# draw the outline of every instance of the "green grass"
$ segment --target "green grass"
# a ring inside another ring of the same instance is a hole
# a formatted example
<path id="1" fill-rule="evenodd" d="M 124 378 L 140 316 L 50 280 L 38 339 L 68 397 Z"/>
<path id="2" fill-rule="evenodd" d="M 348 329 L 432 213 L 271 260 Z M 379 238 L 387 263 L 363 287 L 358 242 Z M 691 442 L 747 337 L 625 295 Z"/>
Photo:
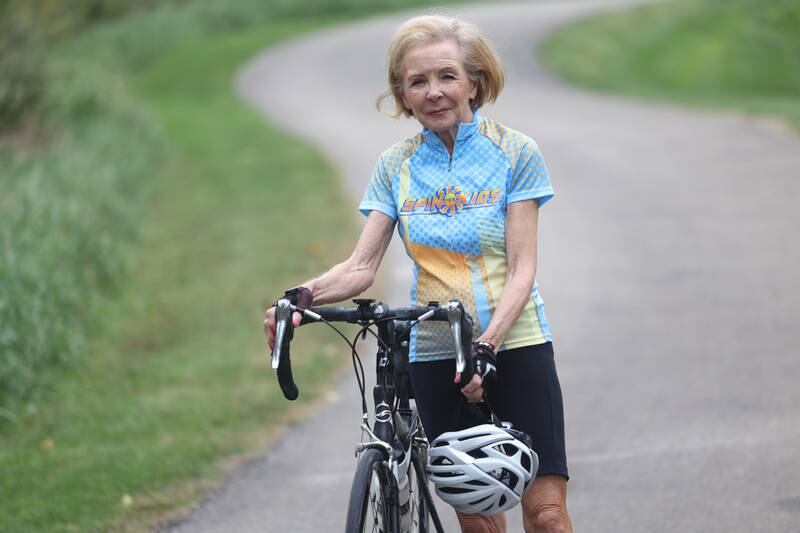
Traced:
<path id="1" fill-rule="evenodd" d="M 189 42 L 136 76 L 136 90 L 162 121 L 170 155 L 164 172 L 158 176 L 153 206 L 143 228 L 144 239 L 132 280 L 116 301 L 107 303 L 102 312 L 109 328 L 103 339 L 95 343 L 87 365 L 53 369 L 37 404 L 30 403 L 13 430 L 3 433 L 0 457 L 0 531 L 93 531 L 132 522 L 143 524 L 161 512 L 192 500 L 201 484 L 179 486 L 178 482 L 219 475 L 218 458 L 250 450 L 266 442 L 264 429 L 290 417 L 267 361 L 260 325 L 264 308 L 281 289 L 343 257 L 354 236 L 354 217 L 330 167 L 317 152 L 271 127 L 233 98 L 230 88 L 233 68 L 258 49 L 281 38 L 318 25 L 320 20 L 308 23 L 283 24 L 210 40 Z M 318 394 L 334 366 L 344 361 L 327 332 L 310 329 L 298 338 L 296 350 L 297 380 L 305 400 Z M 316 224 L 297 224 L 297 220 L 314 220 Z"/>
<path id="2" fill-rule="evenodd" d="M 601 90 L 621 93 L 630 96 L 680 101 L 688 104 L 741 110 L 747 112 L 781 117 L 800 128 L 800 4 L 794 0 L 680 0 L 639 7 L 626 11 L 592 17 L 557 31 L 542 45 L 541 52 L 546 63 L 568 81 Z"/>
<path id="3" fill-rule="evenodd" d="M 48 67 L 59 88 L 47 97 L 49 137 L 17 151 L 0 149 L 0 346 L 0 429 L 6 420 L 13 420 L 21 399 L 33 392 L 39 372 L 53 364 L 70 364 L 84 357 L 92 314 L 105 296 L 119 289 L 135 252 L 137 231 L 150 200 L 154 175 L 163 152 L 163 140 L 158 126 L 120 84 L 119 79 L 87 64 L 54 62 Z"/>
<path id="4" fill-rule="evenodd" d="M 24 276 L 19 293 L 0 276 L 0 312 L 11 310 L 29 330 L 10 328 L 0 319 L 0 366 L 8 361 L 5 343 L 27 336 L 39 342 L 41 362 L 27 371 L 35 388 L 22 390 L 10 404 L 0 398 L 0 531 L 141 531 L 196 499 L 238 456 L 262 449 L 278 427 L 297 419 L 325 391 L 333 369 L 349 359 L 331 332 L 311 327 L 295 340 L 293 354 L 301 400 L 294 405 L 283 399 L 268 363 L 261 326 L 264 309 L 282 290 L 344 258 L 356 239 L 353 203 L 342 194 L 337 176 L 318 152 L 270 126 L 231 95 L 233 70 L 256 51 L 286 37 L 369 12 L 423 3 L 415 0 L 313 0 L 306 3 L 254 0 L 226 2 L 199 0 L 170 4 L 91 31 L 59 46 L 52 59 L 53 74 L 46 107 L 52 136 L 20 153 L 0 149 L 0 170 L 14 169 L 0 176 L 0 221 L 10 213 L 22 214 L 14 226 L 0 225 L 0 237 L 26 236 L 21 247 L 3 245 L 0 275 L 18 249 L 33 251 L 14 273 Z M 18 198 L 49 201 L 33 210 L 18 203 Z M 11 195 L 10 183 L 30 188 Z M 75 357 L 59 358 L 65 345 Z M 69 216 L 54 219 L 52 206 Z"/>

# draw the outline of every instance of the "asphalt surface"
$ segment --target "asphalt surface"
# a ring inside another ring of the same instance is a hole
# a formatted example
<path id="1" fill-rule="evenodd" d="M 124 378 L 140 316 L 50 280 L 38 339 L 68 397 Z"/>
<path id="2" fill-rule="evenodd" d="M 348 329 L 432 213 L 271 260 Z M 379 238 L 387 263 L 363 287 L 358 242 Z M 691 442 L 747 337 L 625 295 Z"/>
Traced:
<path id="1" fill-rule="evenodd" d="M 555 26 L 594 10 L 621 7 L 621 2 L 556 1 L 460 7 L 445 11 L 478 23 L 495 43 L 507 69 L 508 85 L 499 102 L 482 112 L 537 139 L 552 173 L 557 198 L 541 212 L 539 281 L 554 334 L 558 366 L 565 398 L 570 481 L 569 506 L 577 532 L 799 532 L 800 526 L 800 293 L 797 282 L 800 260 L 800 138 L 771 120 L 635 101 L 565 87 L 535 61 L 534 44 Z M 379 153 L 394 141 L 419 129 L 412 120 L 394 120 L 375 111 L 374 99 L 384 88 L 385 47 L 402 14 L 335 28 L 269 49 L 242 69 L 235 84 L 240 95 L 273 121 L 319 146 L 340 170 L 355 207 Z M 196 532 L 313 532 L 342 530 L 354 462 L 352 446 L 360 437 L 354 380 L 347 374 L 312 419 L 294 428 L 260 458 L 244 464 L 191 514 L 164 529 Z M 405 302 L 410 267 L 397 246 L 381 268 L 391 290 L 381 297 L 396 303 Z M 513 513 L 508 531 L 522 531 L 517 511 Z M 447 531 L 457 531 L 450 512 L 439 506 L 449 518 Z"/>

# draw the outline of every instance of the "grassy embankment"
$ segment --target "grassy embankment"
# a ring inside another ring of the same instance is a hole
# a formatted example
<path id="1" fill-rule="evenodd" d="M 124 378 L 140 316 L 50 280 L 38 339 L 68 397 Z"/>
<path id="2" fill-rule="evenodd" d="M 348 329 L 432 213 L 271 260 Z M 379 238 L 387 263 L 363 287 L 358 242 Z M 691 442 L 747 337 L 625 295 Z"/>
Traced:
<path id="1" fill-rule="evenodd" d="M 108 102 L 97 102 L 93 82 L 106 76 L 74 77 L 77 88 L 54 108 L 69 110 L 55 138 L 21 152 L 2 155 L 9 182 L 25 183 L 31 166 L 47 180 L 50 153 L 67 178 L 63 184 L 71 230 L 103 236 L 67 242 L 65 254 L 80 248 L 70 266 L 83 265 L 92 279 L 69 284 L 70 308 L 47 311 L 47 294 L 34 306 L 41 315 L 18 313 L 35 335 L 37 322 L 59 320 L 67 336 L 74 315 L 76 328 L 88 322 L 89 340 L 74 342 L 75 360 L 34 365 L 37 376 L 0 419 L 0 531 L 64 531 L 137 530 L 192 500 L 225 469 L 220 460 L 262 448 L 271 429 L 291 421 L 297 414 L 281 396 L 267 361 L 259 326 L 264 307 L 279 291 L 344 256 L 355 237 L 354 216 L 331 168 L 314 150 L 270 127 L 231 95 L 233 69 L 263 46 L 334 21 L 330 14 L 253 22 L 247 15 L 218 20 L 228 31 L 203 32 L 189 19 L 183 21 L 188 33 L 174 36 L 166 15 L 131 27 L 120 40 L 120 32 L 100 30 L 88 39 L 68 43 L 61 52 L 68 71 L 86 75 L 80 58 L 91 55 L 113 59 L 122 45 L 137 43 L 150 51 L 129 48 L 119 79 L 109 76 L 108 99 L 120 110 L 118 120 L 86 121 L 85 116 L 106 111 Z M 304 404 L 320 395 L 333 367 L 346 360 L 331 334 L 312 328 L 297 340 L 296 376 Z M 38 268 L 35 252 L 29 264 L 15 266 L 25 282 L 38 283 L 30 268 Z M 112 184 L 106 201 L 94 202 L 105 175 Z M 59 250 L 48 255 L 50 271 L 59 270 Z M 89 297 L 81 287 L 103 289 L 104 298 Z M 30 209 L 20 210 L 20 228 L 28 228 Z M 123 227 L 105 234 L 127 208 Z M 358 13 L 359 2 L 349 1 L 346 19 Z M 31 235 L 29 249 L 49 244 L 38 242 L 40 231 Z M 166 51 L 147 41 L 148 31 L 159 44 L 170 43 Z M 97 282 L 112 267 L 116 269 L 106 285 Z M 83 155 L 90 148 L 97 155 L 97 165 Z M 164 11 L 175 17 L 181 7 L 167 7 Z M 52 246 L 70 238 L 54 234 Z M 90 197 L 94 204 L 85 210 L 81 200 Z M 129 238 L 129 246 L 117 247 L 114 243 Z M 414 5 L 410 0 L 382 6 Z M 298 224 L 297 220 L 316 220 L 318 224 Z M 85 122 L 87 131 L 74 135 Z M 115 175 L 125 175 L 123 187 Z M 112 265 L 96 271 L 95 264 Z"/>
<path id="2" fill-rule="evenodd" d="M 640 7 L 632 10 L 593 17 L 559 30 L 544 43 L 541 52 L 547 64 L 568 81 L 601 90 L 621 93 L 629 96 L 673 100 L 693 105 L 732 109 L 784 118 L 796 128 L 800 128 L 800 5 L 796 0 L 679 0 Z"/>
<path id="3" fill-rule="evenodd" d="M 181 480 L 219 475 L 218 458 L 264 445 L 266 427 L 287 420 L 288 405 L 276 387 L 259 332 L 261 316 L 268 297 L 342 255 L 354 228 L 351 214 L 328 164 L 310 148 L 262 124 L 261 119 L 234 100 L 229 86 L 234 66 L 260 47 L 304 28 L 306 23 L 264 29 L 188 45 L 164 58 L 135 77 L 139 93 L 149 104 L 165 130 L 167 163 L 154 188 L 154 201 L 143 227 L 144 239 L 132 280 L 120 289 L 118 298 L 103 305 L 104 338 L 91 344 L 87 363 L 53 369 L 48 388 L 3 435 L 0 531 L 86 531 L 104 529 L 120 513 L 143 523 L 163 510 L 191 501 L 201 484 L 174 485 Z M 306 399 L 316 397 L 332 366 L 345 359 L 328 357 L 334 349 L 305 341 L 305 358 L 297 358 L 298 380 Z M 298 220 L 317 220 L 315 227 L 294 223 Z"/>

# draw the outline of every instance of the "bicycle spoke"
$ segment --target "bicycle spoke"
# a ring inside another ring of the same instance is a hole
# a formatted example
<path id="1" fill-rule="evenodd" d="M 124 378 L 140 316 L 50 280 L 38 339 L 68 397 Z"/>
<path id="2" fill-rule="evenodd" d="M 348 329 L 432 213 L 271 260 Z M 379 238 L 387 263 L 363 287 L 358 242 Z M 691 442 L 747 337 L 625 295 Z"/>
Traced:
<path id="1" fill-rule="evenodd" d="M 365 527 L 370 527 L 371 533 L 383 533 L 383 527 L 382 521 L 383 517 L 383 502 L 380 479 L 377 473 L 373 471 L 371 478 L 369 493 L 369 507 L 372 517 L 365 520 Z"/>

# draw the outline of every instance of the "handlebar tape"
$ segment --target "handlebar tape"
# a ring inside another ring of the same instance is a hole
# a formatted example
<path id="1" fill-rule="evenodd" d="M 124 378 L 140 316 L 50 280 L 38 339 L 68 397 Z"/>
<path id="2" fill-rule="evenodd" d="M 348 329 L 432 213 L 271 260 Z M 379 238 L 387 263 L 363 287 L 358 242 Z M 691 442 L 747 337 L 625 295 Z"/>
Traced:
<path id="1" fill-rule="evenodd" d="M 297 399 L 299 395 L 299 391 L 294 380 L 291 366 L 290 353 L 290 342 L 293 337 L 294 327 L 289 319 L 281 348 L 281 355 L 277 372 L 278 381 L 282 391 L 286 399 L 292 401 Z"/>

